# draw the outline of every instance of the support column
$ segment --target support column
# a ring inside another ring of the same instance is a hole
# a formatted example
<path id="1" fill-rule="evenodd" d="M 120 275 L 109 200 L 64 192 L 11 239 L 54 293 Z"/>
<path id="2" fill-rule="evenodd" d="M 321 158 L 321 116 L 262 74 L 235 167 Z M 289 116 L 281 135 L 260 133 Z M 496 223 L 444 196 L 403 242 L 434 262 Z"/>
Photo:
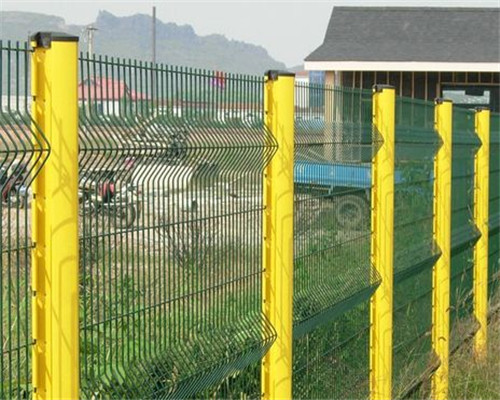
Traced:
<path id="1" fill-rule="evenodd" d="M 432 398 L 438 400 L 443 400 L 448 397 L 449 375 L 450 318 L 451 240 L 451 209 L 452 179 L 452 101 L 436 99 L 435 104 L 435 130 L 439 136 L 442 143 L 434 159 L 434 205 L 433 234 L 435 243 L 441 251 L 441 255 L 433 267 L 432 324 L 432 344 L 433 350 L 439 360 L 439 366 L 433 375 L 431 384 Z"/>
<path id="2" fill-rule="evenodd" d="M 33 183 L 32 234 L 34 245 L 32 252 L 32 281 L 33 299 L 32 303 L 33 367 L 33 390 L 35 399 L 75 399 L 79 397 L 79 292 L 78 287 L 79 265 L 78 238 L 78 102 L 77 89 L 78 71 L 77 67 L 78 47 L 78 37 L 60 33 L 40 32 L 31 37 L 34 50 L 32 57 L 32 87 L 34 120 L 50 144 L 50 155 Z"/>
<path id="3" fill-rule="evenodd" d="M 263 284 L 263 311 L 276 330 L 277 339 L 262 361 L 262 399 L 292 399 L 292 351 L 293 329 L 293 210 L 294 194 L 293 177 L 294 153 L 294 75 L 286 72 L 271 71 L 267 74 L 265 86 L 265 123 L 277 140 L 278 150 L 264 172 L 264 202 L 265 208 L 263 234 L 264 238 L 263 259 L 265 272 Z"/>
<path id="4" fill-rule="evenodd" d="M 381 137 L 382 143 L 372 161 L 372 192 L 371 196 L 372 212 L 371 262 L 381 278 L 381 282 L 371 299 L 370 320 L 370 399 L 375 400 L 384 400 L 391 399 L 392 385 L 392 355 L 393 347 L 392 343 L 393 319 L 393 273 L 394 235 L 394 191 L 395 147 L 395 89 L 387 85 L 375 85 L 373 96 L 373 127 Z"/>
<path id="5" fill-rule="evenodd" d="M 476 360 L 481 362 L 486 359 L 487 353 L 488 282 L 489 224 L 489 166 L 490 144 L 490 111 L 486 108 L 477 108 L 475 116 L 475 129 L 478 136 L 482 143 L 475 156 L 474 201 L 474 221 L 481 235 L 474 247 L 474 282 L 473 286 L 474 308 L 474 316 L 479 324 L 479 328 L 474 337 L 474 355 Z"/>

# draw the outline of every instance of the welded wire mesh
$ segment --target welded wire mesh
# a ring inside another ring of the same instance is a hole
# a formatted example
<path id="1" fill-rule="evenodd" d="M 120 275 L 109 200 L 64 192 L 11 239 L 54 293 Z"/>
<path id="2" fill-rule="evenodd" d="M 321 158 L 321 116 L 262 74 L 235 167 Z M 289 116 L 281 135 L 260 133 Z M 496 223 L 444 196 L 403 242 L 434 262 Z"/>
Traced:
<path id="1" fill-rule="evenodd" d="M 260 396 L 260 360 L 275 338 L 274 329 L 261 313 L 262 249 L 262 171 L 277 149 L 273 136 L 263 128 L 263 78 L 81 55 L 79 59 L 80 163 L 81 381 L 83 398 L 256 398 Z M 295 176 L 293 397 L 298 398 L 362 398 L 368 395 L 369 298 L 380 281 L 370 265 L 370 221 L 371 159 L 381 141 L 371 128 L 371 92 L 329 87 L 297 84 L 295 90 Z M 48 156 L 51 147 L 30 116 L 30 50 L 26 44 L 0 43 L 0 131 L 1 245 L 0 306 L 2 347 L 0 398 L 31 398 L 30 221 L 30 185 Z M 433 104 L 399 97 L 396 110 L 395 265 L 394 288 L 394 396 L 401 397 L 437 365 L 430 348 L 432 267 L 440 252 L 432 240 L 433 196 L 433 157 L 440 144 L 433 128 Z M 470 334 L 472 311 L 472 247 L 479 236 L 473 222 L 474 156 L 480 143 L 474 131 L 474 112 L 455 107 L 453 118 L 452 269 L 451 293 L 452 349 Z M 499 168 L 500 115 L 491 114 L 489 292 L 492 297 L 499 289 Z"/>
<path id="2" fill-rule="evenodd" d="M 393 393 L 396 398 L 403 397 L 437 366 L 432 351 L 431 333 L 432 325 L 432 268 L 440 253 L 433 240 L 433 213 L 434 157 L 441 143 L 434 129 L 434 103 L 413 99 L 398 97 L 396 101 L 395 165 L 394 218 L 394 295 L 393 340 Z"/>
<path id="3" fill-rule="evenodd" d="M 474 204 L 474 160 L 476 152 L 480 145 L 480 141 L 475 132 L 474 111 L 454 106 L 453 112 L 452 184 L 452 219 L 451 223 L 452 235 L 451 286 L 450 312 L 451 328 L 450 346 L 452 350 L 460 345 L 465 338 L 476 330 L 478 325 L 474 323 L 472 312 L 473 308 L 473 247 L 479 236 L 479 232 L 473 220 Z"/>
<path id="4" fill-rule="evenodd" d="M 363 300 L 335 318 L 325 320 L 324 324 L 318 326 L 294 341 L 293 346 L 294 367 L 293 372 L 293 398 L 322 399 L 359 399 L 368 398 L 369 360 L 369 302 Z"/>
<path id="5" fill-rule="evenodd" d="M 149 64 L 134 61 L 81 55 L 80 60 L 80 149 L 81 293 L 81 362 L 82 388 L 84 397 L 158 398 L 258 396 L 260 392 L 259 361 L 274 340 L 275 332 L 261 312 L 262 248 L 262 171 L 276 150 L 274 138 L 263 126 L 263 78 Z"/>
<path id="6" fill-rule="evenodd" d="M 313 85 L 295 84 L 295 161 L 294 172 L 295 194 L 294 228 L 294 337 L 293 394 L 295 398 L 330 398 L 363 397 L 368 393 L 368 337 L 369 319 L 368 300 L 380 281 L 370 266 L 370 218 L 371 162 L 374 145 L 371 120 L 371 92 Z"/>
<path id="7" fill-rule="evenodd" d="M 500 283 L 500 236 L 499 232 L 500 226 L 500 158 L 499 154 L 500 134 L 500 114 L 492 113 L 490 123 L 490 174 L 489 183 L 490 187 L 489 218 L 489 258 L 488 273 L 489 298 L 493 297 L 498 291 Z"/>
<path id="8" fill-rule="evenodd" d="M 0 398 L 30 398 L 32 393 L 31 378 L 31 308 L 30 265 L 32 245 L 31 236 L 30 184 L 39 171 L 49 153 L 49 145 L 43 134 L 33 122 L 30 113 L 31 102 L 30 81 L 30 65 L 31 51 L 26 43 L 22 44 L 0 41 L 0 179 L 1 199 L 0 206 L 2 239 L 0 243 L 0 317 L 1 321 L 0 332 L 2 351 L 0 370 Z"/>

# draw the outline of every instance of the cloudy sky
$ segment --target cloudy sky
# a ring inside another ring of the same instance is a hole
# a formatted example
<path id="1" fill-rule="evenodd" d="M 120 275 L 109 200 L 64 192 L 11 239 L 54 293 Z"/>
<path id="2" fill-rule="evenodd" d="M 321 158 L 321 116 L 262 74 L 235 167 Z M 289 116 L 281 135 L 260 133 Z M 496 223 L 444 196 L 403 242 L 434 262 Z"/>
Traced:
<path id="1" fill-rule="evenodd" d="M 464 7 L 471 6 L 500 7 L 500 0 L 478 0 L 474 1 L 456 0 L 387 0 L 281 1 L 245 0 L 221 1 L 205 0 L 189 1 L 180 1 L 160 0 L 156 1 L 104 0 L 72 1 L 0 0 L 0 11 L 30 11 L 62 16 L 69 24 L 88 24 L 95 20 L 99 10 L 106 10 L 118 16 L 124 16 L 139 13 L 150 14 L 153 4 L 157 9 L 157 17 L 165 22 L 174 22 L 178 24 L 191 24 L 199 35 L 217 33 L 222 34 L 231 39 L 236 39 L 264 46 L 275 59 L 285 62 L 289 66 L 300 64 L 305 56 L 321 44 L 333 5 L 398 6 L 417 6 Z"/>

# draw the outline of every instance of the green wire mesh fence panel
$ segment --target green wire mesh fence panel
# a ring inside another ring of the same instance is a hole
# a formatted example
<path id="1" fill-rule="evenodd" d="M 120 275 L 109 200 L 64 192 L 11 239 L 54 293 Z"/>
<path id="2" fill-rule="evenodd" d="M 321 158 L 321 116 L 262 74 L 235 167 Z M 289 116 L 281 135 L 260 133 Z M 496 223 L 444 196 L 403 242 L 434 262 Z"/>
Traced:
<path id="1" fill-rule="evenodd" d="M 260 393 L 259 361 L 276 337 L 274 331 L 261 312 L 263 183 L 262 172 L 276 150 L 274 138 L 263 126 L 263 78 L 181 68 L 108 58 L 80 56 L 80 160 L 81 282 L 81 370 L 83 397 L 150 398 L 223 398 L 258 397 Z"/>
<path id="2" fill-rule="evenodd" d="M 365 397 L 368 393 L 369 361 L 369 299 L 380 281 L 370 266 L 370 217 L 371 163 L 373 148 L 371 116 L 371 92 L 321 86 L 297 84 L 295 90 L 295 155 L 294 178 L 295 187 L 294 234 L 294 299 L 293 394 L 295 398 L 352 398 Z"/>
<path id="3" fill-rule="evenodd" d="M 30 75 L 31 50 L 24 44 L 0 41 L 0 177 L 1 199 L 0 206 L 2 239 L 0 245 L 1 258 L 0 263 L 0 307 L 2 351 L 0 373 L 0 398 L 30 398 L 32 393 L 31 380 L 31 305 L 30 272 L 32 241 L 30 236 L 31 214 L 29 198 L 31 194 L 30 185 L 49 153 L 49 144 L 33 122 L 30 113 L 31 102 Z"/>
<path id="4" fill-rule="evenodd" d="M 398 97 L 396 103 L 395 161 L 394 234 L 394 302 L 393 335 L 393 394 L 395 398 L 404 397 L 418 385 L 436 366 L 436 360 L 433 356 L 431 336 L 432 322 L 432 268 L 440 253 L 433 240 L 433 213 L 434 157 L 441 141 L 434 129 L 434 103 Z"/>
<path id="5" fill-rule="evenodd" d="M 489 240 L 489 298 L 493 297 L 498 292 L 500 281 L 500 236 L 499 232 L 500 226 L 500 158 L 499 154 L 500 134 L 500 114 L 491 113 L 490 136 L 490 178 L 489 183 L 490 187 L 489 220 L 489 229 L 490 233 Z"/>
<path id="6" fill-rule="evenodd" d="M 480 141 L 475 132 L 474 111 L 454 106 L 453 112 L 452 184 L 452 240 L 450 318 L 451 329 L 450 344 L 452 350 L 461 344 L 465 338 L 477 330 L 477 324 L 473 323 L 473 294 L 472 290 L 473 278 L 473 246 L 479 237 L 479 233 L 474 223 L 473 217 L 474 203 L 474 159 L 476 152 L 480 145 Z"/>

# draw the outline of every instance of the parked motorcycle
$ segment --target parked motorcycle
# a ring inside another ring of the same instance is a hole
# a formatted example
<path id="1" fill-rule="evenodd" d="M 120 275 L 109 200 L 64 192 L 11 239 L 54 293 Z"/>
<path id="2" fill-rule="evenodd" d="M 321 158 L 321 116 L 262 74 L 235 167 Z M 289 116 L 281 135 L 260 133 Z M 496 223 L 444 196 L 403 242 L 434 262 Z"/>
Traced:
<path id="1" fill-rule="evenodd" d="M 79 196 L 80 206 L 83 211 L 84 215 L 88 215 L 103 214 L 107 216 L 106 220 L 108 220 L 114 227 L 122 229 L 131 227 L 140 216 L 141 208 L 140 194 L 136 186 L 128 184 L 117 190 L 115 184 L 109 180 L 98 184 L 97 187 L 81 187 L 79 190 Z"/>

